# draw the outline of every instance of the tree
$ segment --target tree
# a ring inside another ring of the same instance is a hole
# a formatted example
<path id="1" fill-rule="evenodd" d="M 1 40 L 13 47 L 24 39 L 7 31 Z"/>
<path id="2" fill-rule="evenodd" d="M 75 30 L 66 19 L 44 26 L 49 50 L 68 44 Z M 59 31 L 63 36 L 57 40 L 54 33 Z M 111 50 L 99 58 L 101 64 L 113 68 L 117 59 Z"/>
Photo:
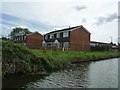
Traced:
<path id="1" fill-rule="evenodd" d="M 2 37 L 2 40 L 9 40 L 5 37 Z"/>
<path id="2" fill-rule="evenodd" d="M 26 38 L 27 35 L 31 33 L 27 28 L 15 27 L 15 29 L 14 27 L 9 35 L 11 40 L 17 42 L 25 42 Z"/>

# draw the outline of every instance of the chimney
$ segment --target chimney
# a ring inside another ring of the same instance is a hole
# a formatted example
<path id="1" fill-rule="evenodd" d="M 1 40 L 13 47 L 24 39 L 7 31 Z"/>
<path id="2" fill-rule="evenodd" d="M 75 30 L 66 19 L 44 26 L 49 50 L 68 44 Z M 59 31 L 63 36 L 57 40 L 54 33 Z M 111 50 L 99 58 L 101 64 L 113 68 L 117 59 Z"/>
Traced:
<path id="1" fill-rule="evenodd" d="M 70 26 L 69 27 L 70 29 Z"/>

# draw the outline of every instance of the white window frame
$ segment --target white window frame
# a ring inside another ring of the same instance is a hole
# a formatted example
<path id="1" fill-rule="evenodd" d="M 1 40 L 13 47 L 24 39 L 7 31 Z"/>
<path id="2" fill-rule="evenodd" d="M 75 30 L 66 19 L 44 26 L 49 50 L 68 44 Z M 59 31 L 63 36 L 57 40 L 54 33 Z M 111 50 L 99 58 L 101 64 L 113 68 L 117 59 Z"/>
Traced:
<path id="1" fill-rule="evenodd" d="M 63 32 L 63 37 L 68 37 L 69 35 L 68 31 L 64 31 L 66 32 Z"/>
<path id="2" fill-rule="evenodd" d="M 60 33 L 57 33 L 57 38 L 60 38 Z"/>
<path id="3" fill-rule="evenodd" d="M 50 34 L 50 39 L 54 39 L 54 35 L 52 34 Z"/>
<path id="4" fill-rule="evenodd" d="M 64 42 L 63 45 L 64 48 L 69 48 L 69 44 L 70 46 L 69 42 Z"/>
<path id="5" fill-rule="evenodd" d="M 45 39 L 47 39 L 48 35 L 45 35 Z"/>

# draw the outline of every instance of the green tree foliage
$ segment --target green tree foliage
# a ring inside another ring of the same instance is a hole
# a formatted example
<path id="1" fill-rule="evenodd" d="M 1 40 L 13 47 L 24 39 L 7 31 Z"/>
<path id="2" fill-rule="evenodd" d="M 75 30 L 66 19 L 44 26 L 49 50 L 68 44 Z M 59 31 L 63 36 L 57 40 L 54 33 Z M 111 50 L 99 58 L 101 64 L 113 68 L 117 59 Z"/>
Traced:
<path id="1" fill-rule="evenodd" d="M 13 41 L 21 42 L 25 41 L 25 39 L 28 33 L 29 35 L 30 33 L 30 32 L 27 28 L 15 27 L 15 29 L 14 27 L 9 35 L 10 39 Z"/>
<path id="2" fill-rule="evenodd" d="M 31 72 L 31 61 L 30 61 L 32 57 L 33 56 L 34 56 L 26 47 L 18 45 L 8 41 L 2 41 L 2 64 L 3 76 L 10 73 L 27 73 Z"/>

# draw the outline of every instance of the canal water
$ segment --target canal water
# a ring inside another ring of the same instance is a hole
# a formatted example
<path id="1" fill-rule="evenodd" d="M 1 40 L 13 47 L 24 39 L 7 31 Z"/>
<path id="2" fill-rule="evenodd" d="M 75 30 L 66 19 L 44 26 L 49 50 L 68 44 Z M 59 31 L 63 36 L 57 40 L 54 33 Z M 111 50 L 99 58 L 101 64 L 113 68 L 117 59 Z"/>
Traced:
<path id="1" fill-rule="evenodd" d="M 111 59 L 99 61 L 86 62 L 78 64 L 73 64 L 73 67 L 72 67 L 68 69 L 62 70 L 55 72 L 51 73 L 50 75 L 44 76 L 24 76 L 11 78 L 7 79 L 3 79 L 3 88 L 25 88 L 27 90 L 32 90 L 34 88 L 61 88 L 65 87 L 66 88 L 118 88 L 118 58 L 114 58 L 116 59 Z"/>

